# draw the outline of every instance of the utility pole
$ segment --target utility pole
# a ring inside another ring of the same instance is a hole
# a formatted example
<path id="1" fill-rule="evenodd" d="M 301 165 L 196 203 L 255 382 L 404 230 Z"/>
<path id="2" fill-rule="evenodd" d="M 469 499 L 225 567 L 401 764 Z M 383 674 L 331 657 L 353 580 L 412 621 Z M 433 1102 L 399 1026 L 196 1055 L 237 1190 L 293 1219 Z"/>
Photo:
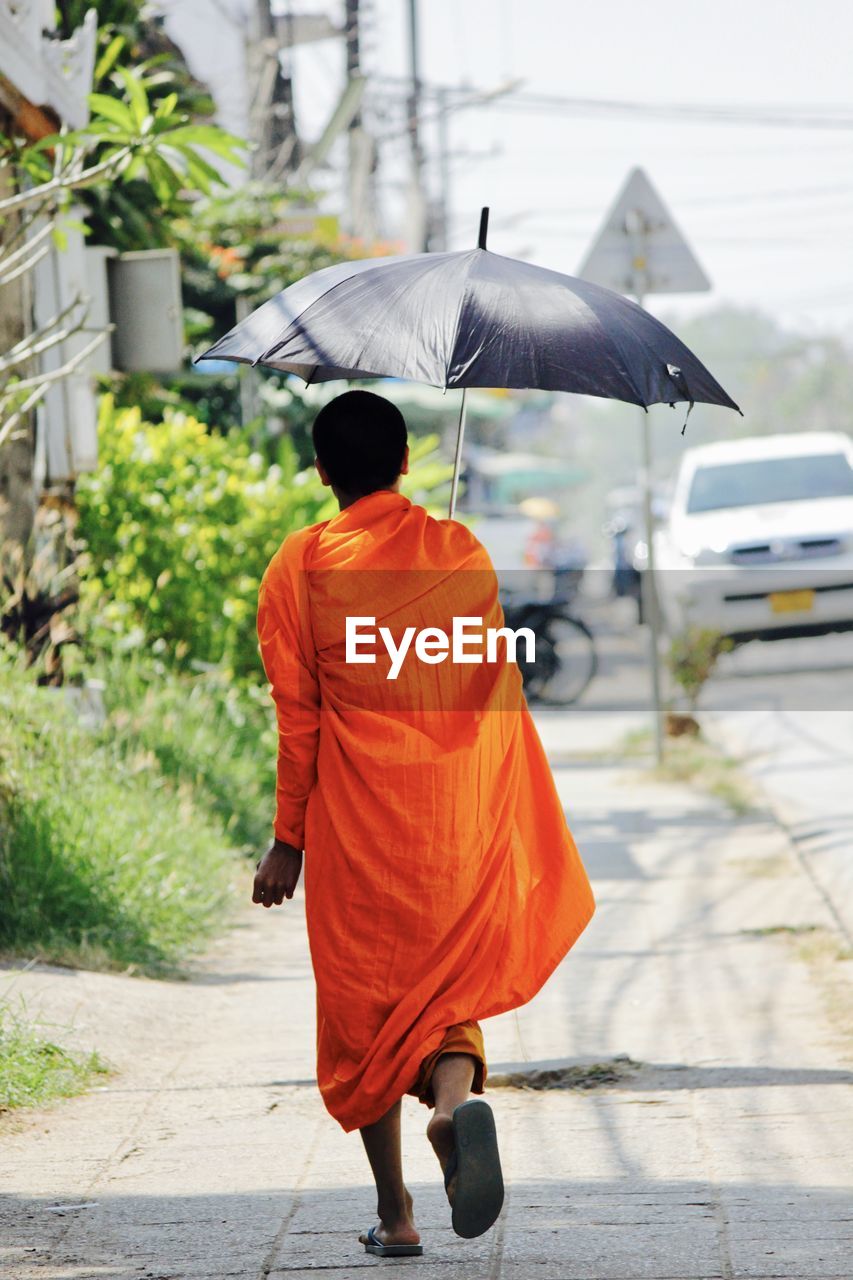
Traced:
<path id="1" fill-rule="evenodd" d="M 651 425 L 648 409 L 640 409 L 643 450 L 643 465 L 641 470 L 645 537 L 647 549 L 646 569 L 641 576 L 643 616 L 648 627 L 649 661 L 652 682 L 653 724 L 656 762 L 661 765 L 664 756 L 663 705 L 660 665 L 660 618 L 656 571 L 654 500 L 654 470 Z M 648 222 L 642 208 L 631 207 L 626 211 L 624 225 L 633 257 L 633 292 L 638 305 L 644 307 L 648 287 Z"/>
<path id="2" fill-rule="evenodd" d="M 250 116 L 250 135 L 255 147 L 252 158 L 252 176 L 257 179 L 286 175 L 297 167 L 300 160 L 300 149 L 295 119 L 292 76 L 283 70 L 280 59 L 281 44 L 276 31 L 276 21 L 272 13 L 270 0 L 255 0 L 253 20 L 250 24 L 250 35 L 247 62 L 252 93 Z M 292 15 L 289 9 L 284 22 L 292 21 Z"/>
<path id="3" fill-rule="evenodd" d="M 373 140 L 363 126 L 363 117 L 360 109 L 354 112 L 347 128 L 349 225 L 352 235 L 368 244 L 376 238 L 375 202 L 373 177 L 376 165 L 376 152 Z M 346 81 L 349 87 L 361 79 L 360 0 L 345 0 Z"/>
<path id="4" fill-rule="evenodd" d="M 642 169 L 633 168 L 607 215 L 578 272 L 581 277 L 625 293 L 632 293 L 642 307 L 648 294 L 706 291 L 712 286 L 666 206 Z M 642 410 L 642 463 L 641 474 L 647 565 L 642 575 L 643 613 L 649 629 L 649 665 L 652 687 L 655 751 L 658 764 L 662 761 L 664 744 L 662 684 L 660 666 L 660 613 L 656 579 L 653 474 L 653 445 L 648 411 Z"/>
<path id="5" fill-rule="evenodd" d="M 282 43 L 269 0 L 256 0 L 247 25 L 246 48 L 246 65 L 250 88 L 249 135 L 254 148 L 250 159 L 253 180 L 270 182 L 294 172 L 301 158 L 295 118 L 292 75 L 283 71 L 280 56 Z M 261 411 L 258 374 L 254 368 L 241 364 L 239 371 L 241 418 L 244 425 L 254 421 Z M 250 309 L 247 299 L 239 295 L 236 305 L 238 322 L 245 318 Z M 292 21 L 292 14 L 289 8 L 284 22 Z"/>
<path id="6" fill-rule="evenodd" d="M 360 0 L 345 0 L 346 73 L 348 81 L 360 74 Z M 360 110 L 354 114 L 349 126 L 350 133 L 361 126 L 362 120 Z"/>
<path id="7" fill-rule="evenodd" d="M 449 234 L 451 214 L 450 187 L 451 183 L 450 162 L 450 141 L 449 118 L 450 110 L 447 89 L 440 88 L 436 91 L 439 177 L 439 198 L 437 226 L 430 238 L 430 248 L 446 252 L 449 248 Z"/>
<path id="8" fill-rule="evenodd" d="M 438 180 L 438 197 L 432 209 L 428 228 L 428 249 L 435 251 L 448 251 L 450 243 L 450 227 L 452 218 L 451 197 L 452 174 L 451 163 L 455 153 L 451 149 L 450 126 L 452 112 L 486 105 L 515 91 L 521 81 L 508 81 L 490 90 L 468 92 L 464 98 L 442 85 L 436 86 L 431 90 L 435 104 L 434 116 L 436 128 L 437 172 Z M 495 153 L 494 149 L 478 153 L 465 152 L 467 159 L 491 158 Z"/>
<path id="9" fill-rule="evenodd" d="M 410 143 L 411 169 L 410 208 L 409 218 L 411 247 L 415 252 L 427 250 L 426 194 L 424 188 L 424 158 L 420 135 L 421 87 L 417 0 L 409 0 L 409 37 L 410 91 L 408 101 L 408 132 Z"/>

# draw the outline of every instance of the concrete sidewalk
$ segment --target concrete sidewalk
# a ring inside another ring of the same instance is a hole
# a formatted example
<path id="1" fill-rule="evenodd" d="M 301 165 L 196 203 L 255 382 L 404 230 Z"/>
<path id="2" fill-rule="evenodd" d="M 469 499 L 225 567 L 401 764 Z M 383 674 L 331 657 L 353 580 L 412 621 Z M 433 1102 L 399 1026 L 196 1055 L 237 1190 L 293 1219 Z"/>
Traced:
<path id="1" fill-rule="evenodd" d="M 797 710 L 782 706 L 751 710 L 708 711 L 702 721 L 721 746 L 741 759 L 745 771 L 755 781 L 789 834 L 807 870 L 828 902 L 846 936 L 848 946 L 853 945 L 853 722 L 850 710 Z"/>
<path id="2" fill-rule="evenodd" d="M 477 1242 L 454 1237 L 436 1163 L 423 1138 L 425 1110 L 406 1100 L 406 1167 L 426 1250 L 424 1259 L 385 1263 L 361 1253 L 355 1236 L 373 1221 L 374 1195 L 358 1138 L 344 1135 L 324 1112 L 312 1082 L 313 993 L 300 902 L 270 913 L 250 909 L 190 983 L 164 983 L 59 970 L 27 972 L 12 987 L 52 1020 L 74 1023 L 77 1043 L 97 1046 L 121 1071 L 105 1088 L 42 1113 L 1 1136 L 0 1270 L 14 1280 L 205 1280 L 363 1276 L 370 1267 L 407 1267 L 423 1280 L 571 1280 L 731 1280 L 746 1277 L 852 1280 L 853 1204 L 850 1187 L 853 1144 L 853 961 L 842 958 L 832 917 L 777 826 L 760 816 L 737 820 L 705 795 L 649 782 L 622 768 L 580 761 L 556 770 L 561 793 L 598 892 L 598 913 L 577 948 L 532 1005 L 485 1025 L 492 1070 L 505 1084 L 492 1090 L 508 1185 L 507 1205 L 497 1228 Z M 588 1088 L 508 1088 L 546 1065 Z"/>

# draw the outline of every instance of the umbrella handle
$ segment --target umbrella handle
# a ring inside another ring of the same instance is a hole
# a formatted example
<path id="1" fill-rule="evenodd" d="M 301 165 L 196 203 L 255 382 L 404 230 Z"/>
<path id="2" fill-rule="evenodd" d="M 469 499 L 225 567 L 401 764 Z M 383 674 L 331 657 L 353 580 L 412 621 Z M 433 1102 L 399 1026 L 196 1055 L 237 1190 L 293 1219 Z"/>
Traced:
<path id="1" fill-rule="evenodd" d="M 454 519 L 457 499 L 462 448 L 467 413 L 466 388 L 463 388 L 458 427 L 448 513 L 449 518 Z M 486 250 L 490 208 L 483 206 L 481 212 L 478 240 L 478 249 Z"/>
<path id="2" fill-rule="evenodd" d="M 449 504 L 448 517 L 453 519 L 455 515 L 456 503 L 457 499 L 462 448 L 467 412 L 467 389 L 463 388 L 458 426 Z"/>

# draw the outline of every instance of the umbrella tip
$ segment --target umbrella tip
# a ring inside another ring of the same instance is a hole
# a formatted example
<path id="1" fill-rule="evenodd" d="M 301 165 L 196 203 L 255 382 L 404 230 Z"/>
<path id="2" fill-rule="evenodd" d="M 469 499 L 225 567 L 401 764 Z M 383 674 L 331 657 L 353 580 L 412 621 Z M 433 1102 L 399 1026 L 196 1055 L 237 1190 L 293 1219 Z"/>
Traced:
<path id="1" fill-rule="evenodd" d="M 483 207 L 481 211 L 478 241 L 478 248 L 485 250 L 487 247 L 487 238 L 489 218 L 489 207 Z"/>

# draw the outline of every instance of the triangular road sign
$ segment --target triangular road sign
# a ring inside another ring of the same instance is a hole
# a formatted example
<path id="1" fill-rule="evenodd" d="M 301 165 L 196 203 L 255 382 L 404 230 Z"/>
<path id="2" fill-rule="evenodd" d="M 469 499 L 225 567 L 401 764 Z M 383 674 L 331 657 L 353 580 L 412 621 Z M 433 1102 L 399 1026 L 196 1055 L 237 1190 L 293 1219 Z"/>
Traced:
<path id="1" fill-rule="evenodd" d="M 618 291 L 642 297 L 650 293 L 675 293 L 708 291 L 711 284 L 678 226 L 644 171 L 636 167 L 630 173 L 578 272 L 580 277 Z"/>

